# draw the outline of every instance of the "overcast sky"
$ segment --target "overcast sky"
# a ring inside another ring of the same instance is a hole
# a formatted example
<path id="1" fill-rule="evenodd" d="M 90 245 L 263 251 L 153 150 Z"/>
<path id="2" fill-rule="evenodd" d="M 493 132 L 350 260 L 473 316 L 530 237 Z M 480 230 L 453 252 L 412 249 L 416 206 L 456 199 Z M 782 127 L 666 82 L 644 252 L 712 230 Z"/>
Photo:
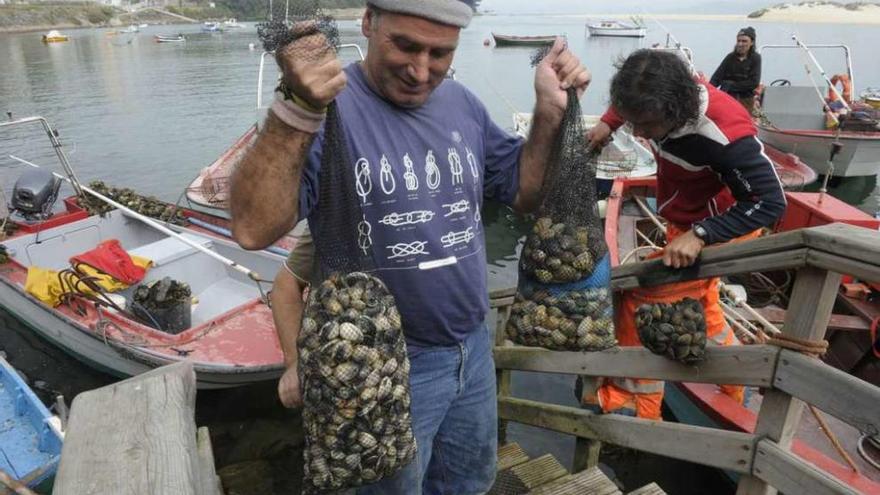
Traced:
<path id="1" fill-rule="evenodd" d="M 570 14 L 585 13 L 680 13 L 703 14 L 745 14 L 780 2 L 781 0 L 617 0 L 607 0 L 482 0 L 480 10 L 490 10 L 500 13 L 511 13 L 522 14 L 531 13 L 542 14 L 565 13 Z"/>

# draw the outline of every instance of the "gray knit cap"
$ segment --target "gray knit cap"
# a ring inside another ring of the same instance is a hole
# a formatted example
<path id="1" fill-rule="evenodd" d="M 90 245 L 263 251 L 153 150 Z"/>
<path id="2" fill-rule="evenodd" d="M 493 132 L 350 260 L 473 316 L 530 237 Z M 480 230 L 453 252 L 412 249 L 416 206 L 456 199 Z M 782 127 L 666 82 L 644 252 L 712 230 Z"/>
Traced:
<path id="1" fill-rule="evenodd" d="M 367 3 L 385 11 L 416 16 L 441 23 L 464 28 L 469 24 L 473 14 L 473 10 L 468 0 L 368 0 Z"/>

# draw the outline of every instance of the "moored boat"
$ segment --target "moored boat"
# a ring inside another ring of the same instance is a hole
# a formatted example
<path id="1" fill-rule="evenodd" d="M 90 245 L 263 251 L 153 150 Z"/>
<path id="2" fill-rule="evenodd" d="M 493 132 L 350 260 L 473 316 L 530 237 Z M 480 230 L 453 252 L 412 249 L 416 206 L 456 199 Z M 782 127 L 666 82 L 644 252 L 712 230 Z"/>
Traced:
<path id="1" fill-rule="evenodd" d="M 69 40 L 68 36 L 63 34 L 56 30 L 50 30 L 49 32 L 42 36 L 42 42 L 46 43 L 65 42 Z"/>
<path id="2" fill-rule="evenodd" d="M 154 35 L 154 40 L 158 43 L 166 43 L 185 42 L 186 38 L 181 34 L 176 35 Z"/>
<path id="3" fill-rule="evenodd" d="M 499 47 L 504 46 L 541 46 L 553 44 L 557 36 L 553 35 L 523 36 L 498 34 L 493 32 L 492 36 L 495 42 L 495 46 Z"/>
<path id="4" fill-rule="evenodd" d="M 842 50 L 845 56 L 846 73 L 833 76 L 830 81 L 844 81 L 843 91 L 829 90 L 826 99 L 815 85 L 793 85 L 789 79 L 777 79 L 763 89 L 761 97 L 761 113 L 757 123 L 760 139 L 784 152 L 794 153 L 818 173 L 836 176 L 871 176 L 880 172 L 880 113 L 866 100 L 861 102 L 853 101 L 853 74 L 849 48 L 845 45 L 804 45 L 799 42 L 794 45 L 767 45 L 760 48 L 766 60 L 771 49 L 807 50 L 821 48 Z M 835 115 L 825 111 L 829 106 L 841 107 Z M 839 123 L 829 126 L 829 122 L 839 118 Z M 840 103 L 840 95 L 845 103 Z"/>
<path id="5" fill-rule="evenodd" d="M 595 23 L 591 23 L 586 26 L 591 37 L 595 36 L 614 37 L 627 37 L 642 38 L 646 36 L 647 28 L 639 24 L 631 24 L 613 20 L 608 20 Z"/>
<path id="6" fill-rule="evenodd" d="M 222 31 L 220 23 L 207 21 L 202 24 L 201 29 L 204 32 L 220 32 Z"/>
<path id="7" fill-rule="evenodd" d="M 228 238 L 229 220 L 182 208 L 185 224 L 152 226 L 137 213 L 117 208 L 103 215 L 84 213 L 80 197 L 66 198 L 63 212 L 44 220 L 53 224 L 44 225 L 40 219 L 22 220 L 12 215 L 9 221 L 20 228 L 3 243 L 9 258 L 0 277 L 0 305 L 43 338 L 92 367 L 119 376 L 132 376 L 169 363 L 186 360 L 194 363 L 200 388 L 222 388 L 277 378 L 283 370 L 282 357 L 266 295 L 268 284 L 258 274 L 274 275 L 292 244 L 290 237 L 277 244 L 274 251 L 245 251 Z M 83 272 L 67 261 L 75 256 L 92 254 L 108 240 L 116 240 L 127 256 L 138 256 L 153 262 L 141 279 L 118 291 L 84 290 Z M 148 286 L 167 277 L 188 285 L 193 297 L 190 309 L 179 311 L 183 324 L 169 330 L 155 312 L 135 310 L 134 295 L 137 285 Z M 31 277 L 41 270 L 51 270 L 46 277 L 51 282 L 53 273 L 62 281 L 60 294 L 54 292 L 50 282 L 44 292 L 59 298 L 60 304 L 44 299 L 37 279 Z M 41 118 L 33 118 L 0 124 L 0 127 L 35 122 Z"/>
<path id="8" fill-rule="evenodd" d="M 641 240 L 645 237 L 653 238 L 659 228 L 654 219 L 645 213 L 645 208 L 653 211 L 656 177 L 616 179 L 608 203 L 605 231 L 612 267 L 637 261 L 646 253 L 654 249 Z M 679 422 L 746 432 L 754 432 L 760 400 L 755 393 L 746 408 L 720 392 L 713 384 L 683 383 L 667 383 L 664 402 Z M 832 418 L 827 420 L 830 427 L 853 458 L 863 474 L 859 475 L 838 461 L 839 456 L 829 442 L 821 433 L 823 426 L 806 413 L 795 438 L 792 451 L 798 456 L 851 485 L 856 491 L 869 493 L 879 485 L 880 473 L 870 474 L 873 468 L 855 454 L 859 442 L 864 442 L 859 431 Z M 816 226 L 839 221 L 858 226 L 868 226 L 877 231 L 879 221 L 831 197 L 824 197 L 822 203 L 818 202 L 819 193 L 786 192 L 789 208 L 777 227 L 777 231 Z M 863 321 L 856 329 L 852 327 L 852 317 L 832 316 L 832 325 L 846 326 L 845 330 L 830 330 L 827 338 L 831 343 L 827 356 L 834 356 L 855 346 L 867 343 L 870 354 L 869 331 L 870 320 Z M 873 372 L 851 368 L 842 370 L 877 385 L 880 381 L 876 365 Z M 840 368 L 839 363 L 825 356 L 827 364 Z"/>
<path id="9" fill-rule="evenodd" d="M 60 459 L 63 440 L 59 422 L 48 410 L 15 370 L 4 358 L 0 356 L 0 473 L 5 473 L 15 481 L 29 488 L 38 489 L 45 489 L 55 475 Z M 5 484 L 0 483 L 0 489 L 6 494 Z M 20 493 L 14 490 L 8 493 Z"/>
<path id="10" fill-rule="evenodd" d="M 234 18 L 230 18 L 223 22 L 223 28 L 232 29 L 244 28 L 245 26 L 237 21 L 238 20 Z"/>

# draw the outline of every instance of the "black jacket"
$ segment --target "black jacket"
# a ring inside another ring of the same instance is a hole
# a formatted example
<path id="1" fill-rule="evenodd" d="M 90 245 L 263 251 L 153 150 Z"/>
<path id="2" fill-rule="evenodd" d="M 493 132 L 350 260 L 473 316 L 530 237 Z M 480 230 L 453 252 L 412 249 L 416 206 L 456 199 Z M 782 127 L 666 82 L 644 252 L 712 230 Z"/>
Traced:
<path id="1" fill-rule="evenodd" d="M 733 96 L 740 97 L 751 96 L 760 82 L 761 76 L 761 55 L 755 52 L 748 55 L 744 60 L 740 61 L 735 52 L 731 52 L 727 55 L 711 77 L 711 84 Z"/>

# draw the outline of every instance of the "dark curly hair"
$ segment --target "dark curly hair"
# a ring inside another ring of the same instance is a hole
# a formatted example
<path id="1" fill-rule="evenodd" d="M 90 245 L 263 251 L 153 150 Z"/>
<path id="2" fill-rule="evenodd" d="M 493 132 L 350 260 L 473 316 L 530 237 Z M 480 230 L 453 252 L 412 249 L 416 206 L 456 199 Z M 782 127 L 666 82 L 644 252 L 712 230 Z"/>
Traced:
<path id="1" fill-rule="evenodd" d="M 700 99 L 700 89 L 686 63 L 676 54 L 668 51 L 649 49 L 639 49 L 617 65 L 618 71 L 612 79 L 610 93 L 612 106 L 620 112 L 631 115 L 654 115 L 673 125 L 672 129 L 678 129 L 687 124 L 696 121 L 699 115 Z"/>

